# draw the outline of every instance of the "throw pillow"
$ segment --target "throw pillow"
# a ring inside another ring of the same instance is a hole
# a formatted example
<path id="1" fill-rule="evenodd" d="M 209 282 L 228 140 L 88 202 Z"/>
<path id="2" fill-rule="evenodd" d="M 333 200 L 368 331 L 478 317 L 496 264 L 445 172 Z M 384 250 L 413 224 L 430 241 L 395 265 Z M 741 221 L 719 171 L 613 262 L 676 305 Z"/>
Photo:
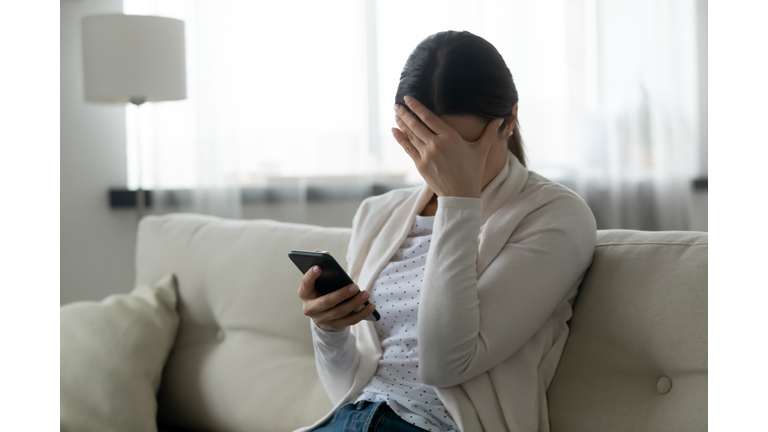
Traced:
<path id="1" fill-rule="evenodd" d="M 90 432 L 156 431 L 156 396 L 164 364 L 174 341 L 179 322 L 176 306 L 177 300 L 177 283 L 175 275 L 169 274 L 160 279 L 153 287 L 142 285 L 127 294 L 112 295 L 100 302 L 87 301 L 75 302 L 62 306 L 60 312 L 60 431 Z"/>

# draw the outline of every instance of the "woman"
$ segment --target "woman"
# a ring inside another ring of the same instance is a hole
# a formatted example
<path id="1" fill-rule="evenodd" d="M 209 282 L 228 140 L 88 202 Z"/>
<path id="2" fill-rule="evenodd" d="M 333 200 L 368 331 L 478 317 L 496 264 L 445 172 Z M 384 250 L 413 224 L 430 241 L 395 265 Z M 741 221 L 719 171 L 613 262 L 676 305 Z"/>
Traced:
<path id="1" fill-rule="evenodd" d="M 414 162 L 426 185 L 396 190 L 364 200 L 354 218 L 347 258 L 349 275 L 359 283 L 320 298 L 314 294 L 314 282 L 320 273 L 312 269 L 305 274 L 299 292 L 305 315 L 310 316 L 318 373 L 335 407 L 325 417 L 303 431 L 549 431 L 546 390 L 554 374 L 568 334 L 573 301 L 595 248 L 596 225 L 589 207 L 572 191 L 527 169 L 517 118 L 518 96 L 512 77 L 501 56 L 491 44 L 472 33 L 447 31 L 430 36 L 416 47 L 403 69 L 396 97 L 394 137 Z M 381 321 L 361 321 L 378 309 Z M 355 312 L 369 297 L 372 305 Z"/>

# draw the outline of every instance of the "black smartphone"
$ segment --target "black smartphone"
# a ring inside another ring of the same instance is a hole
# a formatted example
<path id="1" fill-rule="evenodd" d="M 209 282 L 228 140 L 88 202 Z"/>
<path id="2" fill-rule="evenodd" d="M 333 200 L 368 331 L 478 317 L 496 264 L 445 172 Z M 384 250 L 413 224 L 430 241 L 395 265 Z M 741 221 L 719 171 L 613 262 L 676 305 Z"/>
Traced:
<path id="1" fill-rule="evenodd" d="M 321 275 L 315 280 L 315 289 L 320 297 L 354 283 L 334 258 L 330 255 L 325 253 L 295 250 L 291 250 L 288 255 L 291 260 L 297 267 L 303 275 L 313 266 L 318 265 L 322 270 Z M 375 309 L 372 314 L 363 319 L 371 321 L 378 321 L 382 318 Z M 353 311 L 357 312 L 370 303 L 366 300 L 364 304 Z M 351 298 L 341 302 L 343 303 L 350 300 Z"/>

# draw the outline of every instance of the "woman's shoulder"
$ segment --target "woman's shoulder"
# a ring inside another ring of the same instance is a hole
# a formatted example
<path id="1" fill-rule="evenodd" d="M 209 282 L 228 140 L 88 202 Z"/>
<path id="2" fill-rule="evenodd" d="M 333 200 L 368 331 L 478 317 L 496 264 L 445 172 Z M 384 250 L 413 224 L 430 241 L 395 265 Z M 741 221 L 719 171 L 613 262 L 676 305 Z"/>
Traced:
<path id="1" fill-rule="evenodd" d="M 596 220 L 590 208 L 583 198 L 574 191 L 559 182 L 552 180 L 532 171 L 523 193 L 527 195 L 529 203 L 527 219 L 530 228 L 537 229 L 533 226 L 556 225 L 561 229 L 580 236 L 584 235 L 591 240 L 596 234 Z"/>
<path id="2" fill-rule="evenodd" d="M 564 207 L 574 210 L 588 213 L 592 215 L 590 208 L 580 195 L 571 189 L 561 183 L 550 179 L 538 173 L 531 171 L 526 185 L 524 190 L 531 192 L 531 196 L 535 196 L 537 201 L 540 206 L 557 207 Z"/>

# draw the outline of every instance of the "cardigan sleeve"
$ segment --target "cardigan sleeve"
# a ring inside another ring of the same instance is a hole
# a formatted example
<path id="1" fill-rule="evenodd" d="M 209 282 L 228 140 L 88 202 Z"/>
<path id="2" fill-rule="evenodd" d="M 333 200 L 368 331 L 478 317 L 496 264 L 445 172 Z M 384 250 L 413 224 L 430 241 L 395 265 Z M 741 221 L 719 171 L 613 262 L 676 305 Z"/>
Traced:
<path id="1" fill-rule="evenodd" d="M 331 401 L 335 404 L 344 397 L 353 384 L 356 371 L 361 357 L 356 347 L 356 340 L 349 327 L 339 332 L 331 332 L 320 329 L 310 318 L 317 371 L 320 379 Z"/>
<path id="2" fill-rule="evenodd" d="M 420 378 L 423 383 L 438 387 L 447 387 L 459 384 L 493 368 L 521 348 L 544 324 L 574 284 L 578 282 L 591 262 L 594 249 L 596 232 L 594 216 L 580 197 L 564 195 L 532 211 L 521 220 L 500 252 L 478 279 L 476 267 L 479 249 L 478 238 L 481 226 L 482 202 L 480 198 L 458 197 L 439 197 L 431 244 L 425 268 L 418 319 Z"/>
<path id="3" fill-rule="evenodd" d="M 356 345 L 356 339 L 349 327 L 337 332 L 330 332 L 320 329 L 310 318 L 311 325 L 316 367 L 319 377 L 327 393 L 334 404 L 341 400 L 352 386 L 360 359 L 360 355 Z M 354 215 L 352 225 L 352 230 L 346 255 L 347 269 L 351 269 L 358 250 L 360 222 L 367 208 L 365 199 Z"/>

